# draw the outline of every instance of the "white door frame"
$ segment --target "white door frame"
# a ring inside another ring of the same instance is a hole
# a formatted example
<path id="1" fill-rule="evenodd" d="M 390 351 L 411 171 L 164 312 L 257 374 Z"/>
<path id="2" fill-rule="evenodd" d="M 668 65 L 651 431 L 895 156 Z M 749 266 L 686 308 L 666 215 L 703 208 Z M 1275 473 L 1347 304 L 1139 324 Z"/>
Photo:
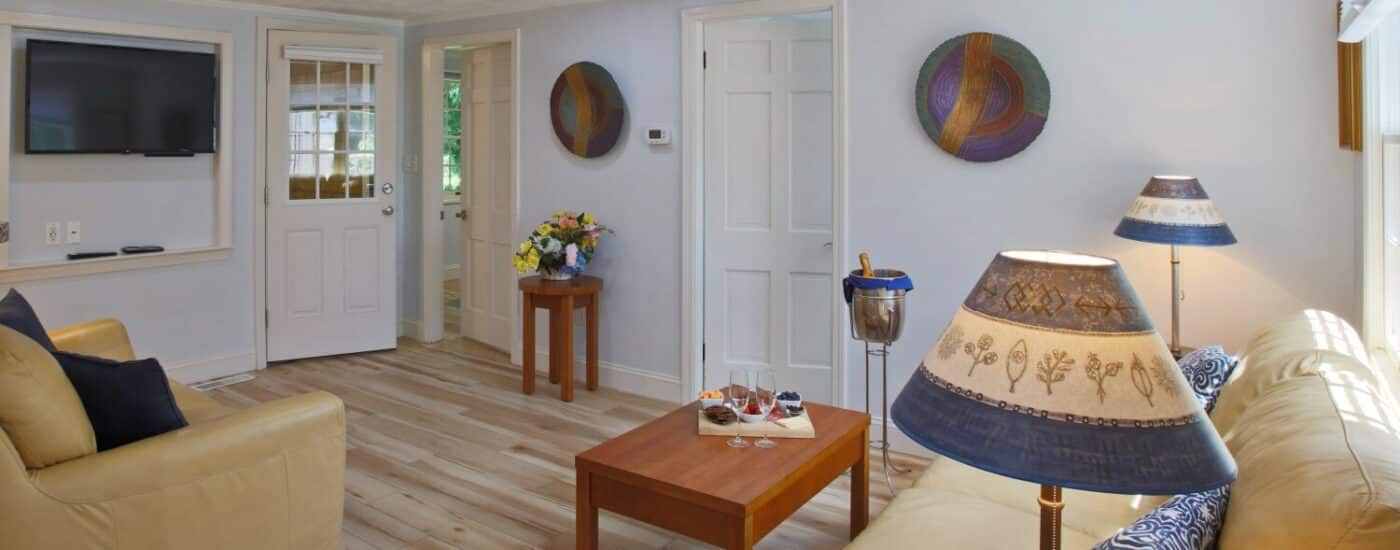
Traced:
<path id="1" fill-rule="evenodd" d="M 345 23 L 325 22 L 258 16 L 256 42 L 254 112 L 254 185 L 253 228 L 254 343 L 256 359 L 255 369 L 267 368 L 267 280 L 266 276 L 267 234 L 267 148 L 267 107 L 266 92 L 268 81 L 267 45 L 268 33 L 275 30 L 319 32 L 370 33 L 376 32 L 392 35 L 402 46 L 403 26 L 400 21 L 352 16 L 331 16 L 336 20 Z M 394 178 L 402 182 L 401 161 L 394 169 Z M 403 112 L 403 97 L 400 93 L 399 112 Z"/>
<path id="2" fill-rule="evenodd" d="M 509 228 L 515 233 L 520 209 L 520 160 L 521 66 L 520 45 L 521 33 L 518 29 L 426 38 L 421 52 L 422 68 L 420 75 L 421 101 L 420 171 L 422 179 L 421 194 L 421 314 L 418 338 L 426 343 L 442 340 L 444 331 L 443 254 L 443 220 L 438 218 L 442 208 L 442 167 L 440 161 L 428 162 L 432 152 L 440 150 L 442 135 L 442 87 L 427 85 L 442 80 L 442 51 L 451 46 L 470 47 L 509 43 L 511 52 L 513 96 L 511 124 L 513 137 L 511 156 L 513 182 L 511 188 L 513 209 L 509 214 Z M 512 364 L 521 364 L 520 337 L 517 331 L 512 330 L 510 351 Z M 512 293 L 511 326 L 520 326 L 520 313 L 516 294 Z"/>
<path id="3" fill-rule="evenodd" d="M 704 307 L 704 163 L 705 141 L 704 117 L 703 27 L 709 21 L 831 11 L 832 19 L 835 116 L 834 120 L 833 261 L 833 296 L 842 296 L 841 275 L 845 273 L 846 246 L 847 152 L 847 105 L 845 0 L 754 0 L 747 2 L 693 8 L 682 11 L 682 93 L 683 99 L 682 148 L 683 178 L 682 321 L 681 402 L 690 401 L 700 389 L 703 375 Z M 845 360 L 849 343 L 845 331 L 846 317 L 844 298 L 832 301 L 833 389 L 837 407 L 845 405 Z"/>

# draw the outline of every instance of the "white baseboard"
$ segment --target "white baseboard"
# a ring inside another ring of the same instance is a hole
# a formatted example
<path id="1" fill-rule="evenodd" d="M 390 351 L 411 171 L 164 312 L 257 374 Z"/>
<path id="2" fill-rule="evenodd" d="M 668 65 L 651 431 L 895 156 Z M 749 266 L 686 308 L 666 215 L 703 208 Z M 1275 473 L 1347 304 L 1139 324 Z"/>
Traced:
<path id="1" fill-rule="evenodd" d="M 458 278 L 460 274 L 460 264 L 455 264 L 453 265 L 444 266 L 443 280 L 450 280 Z"/>
<path id="2" fill-rule="evenodd" d="M 912 440 L 892 423 L 889 426 L 889 438 L 892 451 L 928 458 L 934 458 L 939 456 Z M 882 437 L 881 430 L 881 418 L 872 415 L 870 437 L 872 441 L 878 440 Z"/>
<path id="3" fill-rule="evenodd" d="M 599 386 L 640 396 L 670 401 L 680 394 L 680 380 L 678 376 L 667 375 L 599 360 Z M 548 351 L 538 351 L 536 355 L 536 376 L 548 376 L 549 355 Z M 575 359 L 575 381 L 584 381 L 586 376 L 584 357 L 580 356 Z"/>
<path id="4" fill-rule="evenodd" d="M 204 359 L 166 367 L 166 373 L 168 377 L 182 383 L 187 384 L 240 373 L 248 372 L 256 370 L 256 353 L 251 351 Z"/>

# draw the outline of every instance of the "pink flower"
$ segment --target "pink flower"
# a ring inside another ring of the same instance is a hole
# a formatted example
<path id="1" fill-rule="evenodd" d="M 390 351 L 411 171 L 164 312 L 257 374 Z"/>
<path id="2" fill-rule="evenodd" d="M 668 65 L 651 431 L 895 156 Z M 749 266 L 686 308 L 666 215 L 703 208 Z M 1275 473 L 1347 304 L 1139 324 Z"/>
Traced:
<path id="1" fill-rule="evenodd" d="M 566 229 L 571 229 L 579 227 L 578 221 L 574 219 L 564 219 L 559 222 L 559 227 Z"/>
<path id="2" fill-rule="evenodd" d="M 576 244 L 570 244 L 565 248 L 566 266 L 571 267 L 576 267 L 579 249 Z"/>

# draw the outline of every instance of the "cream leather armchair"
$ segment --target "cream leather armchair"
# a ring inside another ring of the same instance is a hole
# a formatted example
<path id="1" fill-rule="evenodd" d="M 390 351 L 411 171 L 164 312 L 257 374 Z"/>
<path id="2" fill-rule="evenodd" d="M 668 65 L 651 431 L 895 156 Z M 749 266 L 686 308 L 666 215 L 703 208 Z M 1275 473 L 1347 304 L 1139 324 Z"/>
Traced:
<path id="1" fill-rule="evenodd" d="M 189 427 L 99 453 L 89 444 L 86 454 L 41 467 L 26 466 L 36 454 L 23 448 L 46 435 L 20 425 L 0 431 L 0 548 L 48 549 L 93 548 L 128 549 L 330 549 L 339 547 L 342 517 L 345 453 L 345 414 L 340 399 L 320 391 L 240 410 L 226 408 L 204 395 L 172 381 L 171 387 Z M 128 361 L 134 356 L 124 327 L 116 321 L 103 319 L 50 333 L 58 349 Z M 31 376 L 36 369 L 59 368 L 0 338 L 0 379 L 16 372 L 15 362 L 28 361 L 30 366 L 20 366 L 21 376 Z M 45 414 L 46 422 L 77 424 L 73 414 Z M 91 426 L 54 426 L 54 432 L 91 434 Z M 46 403 L 68 400 L 59 387 Z"/>

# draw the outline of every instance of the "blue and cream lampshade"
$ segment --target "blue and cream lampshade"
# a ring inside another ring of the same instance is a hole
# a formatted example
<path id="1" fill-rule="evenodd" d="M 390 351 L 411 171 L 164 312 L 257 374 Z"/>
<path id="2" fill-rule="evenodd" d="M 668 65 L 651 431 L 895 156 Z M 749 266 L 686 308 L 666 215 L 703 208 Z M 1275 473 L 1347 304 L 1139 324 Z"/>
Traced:
<path id="1" fill-rule="evenodd" d="M 1218 246 L 1236 244 L 1235 237 L 1196 178 L 1185 176 L 1155 176 L 1147 184 L 1116 229 L 1115 234 L 1121 237 L 1149 243 L 1201 246 Z"/>
<path id="2" fill-rule="evenodd" d="M 896 425 L 911 438 L 935 452 L 983 470 L 1039 484 L 1126 494 L 1178 494 L 1222 487 L 1236 478 L 1235 464 L 1115 259 L 1052 251 L 1006 251 L 997 255 L 893 404 L 891 415 Z"/>

